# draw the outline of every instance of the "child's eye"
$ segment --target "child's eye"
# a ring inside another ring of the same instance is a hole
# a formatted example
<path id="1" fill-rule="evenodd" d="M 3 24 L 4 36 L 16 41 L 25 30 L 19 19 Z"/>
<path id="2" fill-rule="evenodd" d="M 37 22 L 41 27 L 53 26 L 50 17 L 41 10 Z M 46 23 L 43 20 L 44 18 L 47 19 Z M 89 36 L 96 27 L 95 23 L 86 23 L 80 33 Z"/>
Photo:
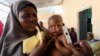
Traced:
<path id="1" fill-rule="evenodd" d="M 52 28 L 52 26 L 49 26 L 49 28 Z"/>
<path id="2" fill-rule="evenodd" d="M 62 25 L 57 25 L 57 27 L 61 26 Z"/>

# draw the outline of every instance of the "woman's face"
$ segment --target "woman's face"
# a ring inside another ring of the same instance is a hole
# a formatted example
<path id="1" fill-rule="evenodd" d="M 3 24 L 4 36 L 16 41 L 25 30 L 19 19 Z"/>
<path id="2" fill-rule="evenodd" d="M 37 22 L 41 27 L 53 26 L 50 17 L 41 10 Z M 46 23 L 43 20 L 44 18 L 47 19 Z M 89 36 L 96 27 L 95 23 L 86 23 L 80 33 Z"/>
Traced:
<path id="1" fill-rule="evenodd" d="M 87 34 L 87 40 L 89 41 L 93 38 L 91 38 L 90 34 Z"/>
<path id="2" fill-rule="evenodd" d="M 24 30 L 31 32 L 35 30 L 37 28 L 35 28 L 37 24 L 38 20 L 37 18 L 37 14 L 36 10 L 32 7 L 28 6 L 26 7 L 19 12 L 19 18 L 18 19 L 20 23 Z"/>

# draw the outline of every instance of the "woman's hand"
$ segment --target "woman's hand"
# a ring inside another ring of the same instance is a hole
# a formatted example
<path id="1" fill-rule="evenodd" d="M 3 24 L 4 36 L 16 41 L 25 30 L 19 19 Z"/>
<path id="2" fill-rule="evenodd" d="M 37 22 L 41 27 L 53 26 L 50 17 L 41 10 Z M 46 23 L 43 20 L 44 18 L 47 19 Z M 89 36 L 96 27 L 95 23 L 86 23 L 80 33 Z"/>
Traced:
<path id="1" fill-rule="evenodd" d="M 83 54 L 86 56 L 94 56 L 93 53 L 92 49 L 88 43 L 84 42 L 81 42 L 79 43 L 82 49 Z"/>
<path id="2" fill-rule="evenodd" d="M 70 43 L 71 44 L 67 44 L 68 47 L 66 48 L 61 41 L 57 40 L 56 40 L 55 44 L 57 49 L 60 50 L 60 53 L 61 51 L 64 55 L 69 56 L 93 56 L 93 53 L 91 48 L 88 43 L 80 42 L 79 43 L 79 49 L 77 49 L 74 45 Z"/>
<path id="3" fill-rule="evenodd" d="M 81 49 L 77 50 L 74 45 L 70 43 L 69 45 L 72 51 L 73 51 L 73 55 L 71 56 L 93 56 L 93 53 L 91 47 L 90 48 L 89 44 L 81 42 L 79 43 L 80 47 L 79 48 Z"/>
<path id="4" fill-rule="evenodd" d="M 72 54 L 72 50 L 71 52 L 70 47 L 68 47 L 66 48 L 61 41 L 57 40 L 55 42 L 56 49 L 57 48 L 63 55 L 67 56 L 71 56 Z M 67 46 L 68 46 L 68 45 L 67 44 Z"/>
<path id="5" fill-rule="evenodd" d="M 42 43 L 47 44 L 51 38 L 49 31 L 45 29 L 46 30 L 41 30 L 41 28 L 42 27 L 38 26 L 36 28 L 38 32 L 37 35 L 38 39 L 39 39 L 41 44 L 44 44 Z"/>
<path id="6" fill-rule="evenodd" d="M 30 56 L 40 56 L 45 49 L 46 45 L 47 44 L 41 43 L 39 42 L 32 51 L 29 55 Z M 42 51 L 42 52 L 41 53 L 41 51 Z"/>

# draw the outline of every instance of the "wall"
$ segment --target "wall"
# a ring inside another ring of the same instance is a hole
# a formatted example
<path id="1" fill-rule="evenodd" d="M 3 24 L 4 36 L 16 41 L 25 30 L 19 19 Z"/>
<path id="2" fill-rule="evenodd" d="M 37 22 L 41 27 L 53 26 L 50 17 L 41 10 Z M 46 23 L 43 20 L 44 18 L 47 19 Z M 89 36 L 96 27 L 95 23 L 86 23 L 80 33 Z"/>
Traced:
<path id="1" fill-rule="evenodd" d="M 100 27 L 99 22 L 100 24 L 99 20 L 100 22 L 100 9 L 99 4 L 100 6 L 100 0 L 64 0 L 63 4 L 62 5 L 62 6 L 64 10 L 64 12 L 62 16 L 63 16 L 63 19 L 64 21 L 68 28 L 69 27 L 74 27 L 75 28 L 77 33 L 79 33 L 79 29 L 78 31 L 79 25 L 78 27 L 79 23 L 78 18 L 79 20 L 78 15 L 79 12 L 88 8 L 92 7 L 92 18 L 93 28 L 93 32 L 96 38 L 99 39 L 100 39 L 100 30 L 99 32 Z"/>
<path id="2" fill-rule="evenodd" d="M 54 14 L 52 13 L 38 13 L 38 21 L 42 21 L 44 25 L 44 27 L 48 28 L 48 18 L 52 15 Z"/>
<path id="3" fill-rule="evenodd" d="M 53 15 L 55 14 L 59 14 L 62 15 L 63 11 L 63 7 L 61 5 L 58 5 L 54 6 L 50 6 L 42 8 L 39 8 L 38 10 L 38 14 L 39 18 L 38 16 L 40 22 L 41 20 L 43 22 L 45 27 L 47 28 L 48 26 L 48 18 Z"/>
<path id="4" fill-rule="evenodd" d="M 100 29 L 99 31 L 100 27 L 100 0 L 93 0 L 92 2 L 93 14 L 93 31 L 97 39 L 100 39 Z"/>

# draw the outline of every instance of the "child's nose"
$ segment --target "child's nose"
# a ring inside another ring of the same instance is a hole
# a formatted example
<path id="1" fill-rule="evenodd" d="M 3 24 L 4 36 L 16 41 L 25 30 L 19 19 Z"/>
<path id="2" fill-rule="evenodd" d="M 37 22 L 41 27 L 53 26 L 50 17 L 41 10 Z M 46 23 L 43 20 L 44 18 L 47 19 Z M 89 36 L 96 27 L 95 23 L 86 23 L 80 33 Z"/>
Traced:
<path id="1" fill-rule="evenodd" d="M 54 25 L 53 30 L 56 30 L 56 27 Z"/>

